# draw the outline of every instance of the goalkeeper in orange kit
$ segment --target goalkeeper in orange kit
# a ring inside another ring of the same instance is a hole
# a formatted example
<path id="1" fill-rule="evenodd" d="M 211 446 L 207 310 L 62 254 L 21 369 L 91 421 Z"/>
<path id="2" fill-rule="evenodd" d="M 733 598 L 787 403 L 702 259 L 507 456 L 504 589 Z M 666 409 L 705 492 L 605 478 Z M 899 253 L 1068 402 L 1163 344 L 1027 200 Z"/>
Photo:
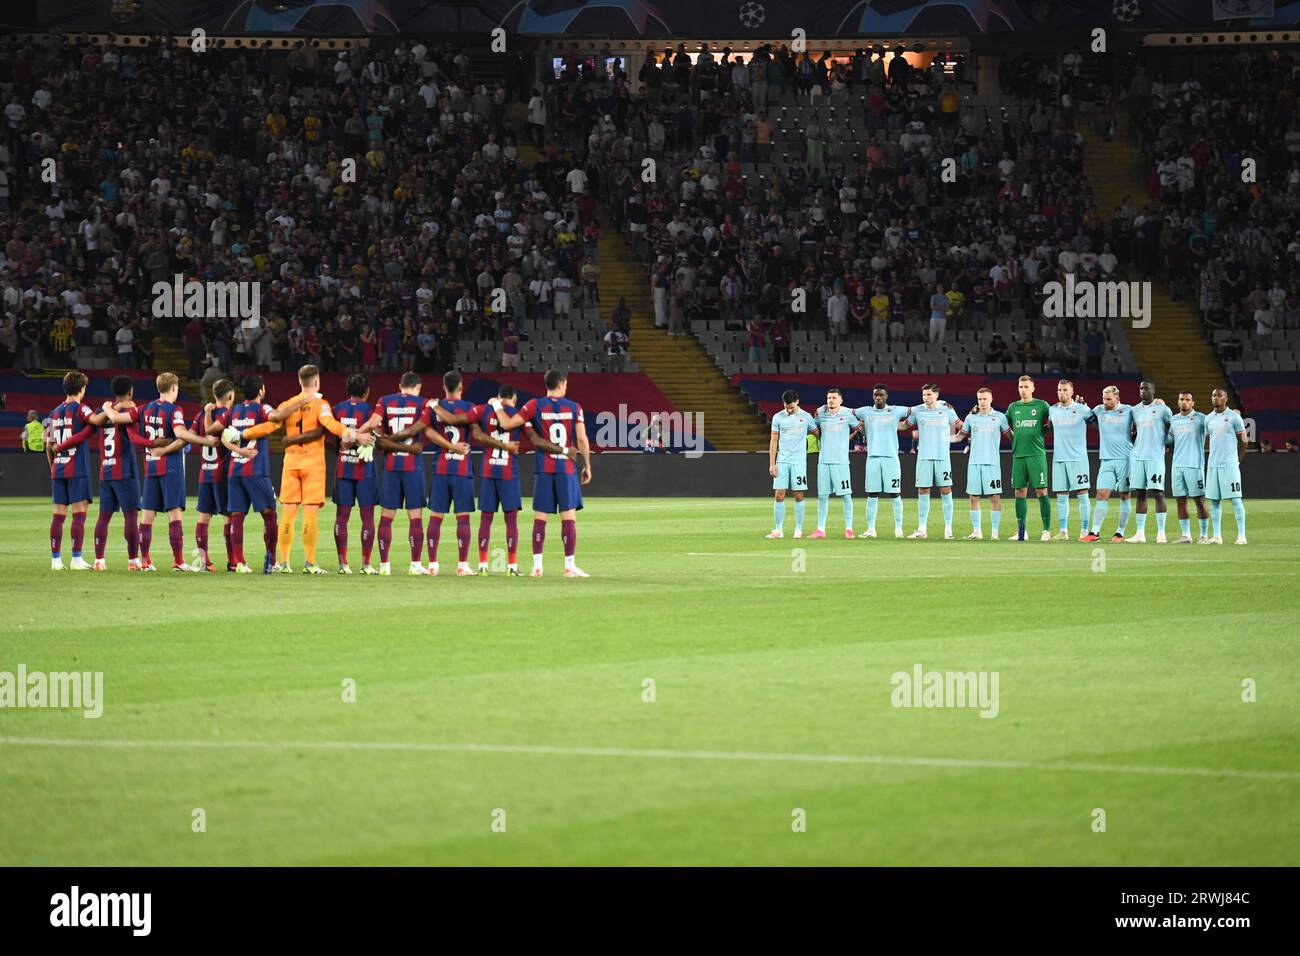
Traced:
<path id="1" fill-rule="evenodd" d="M 330 432 L 346 444 L 373 445 L 374 437 L 344 426 L 334 418 L 330 404 L 318 393 L 320 374 L 317 366 L 305 365 L 299 371 L 301 394 L 279 406 L 277 410 L 288 415 L 280 422 L 270 421 L 242 430 L 240 440 L 254 440 L 284 429 L 284 456 L 280 498 L 283 511 L 279 526 L 277 562 L 273 570 L 280 573 L 293 573 L 289 561 L 294 536 L 295 517 L 299 506 L 303 509 L 303 542 L 306 562 L 303 573 L 322 574 L 328 573 L 317 565 L 318 513 L 325 500 L 326 483 L 325 432 Z"/>

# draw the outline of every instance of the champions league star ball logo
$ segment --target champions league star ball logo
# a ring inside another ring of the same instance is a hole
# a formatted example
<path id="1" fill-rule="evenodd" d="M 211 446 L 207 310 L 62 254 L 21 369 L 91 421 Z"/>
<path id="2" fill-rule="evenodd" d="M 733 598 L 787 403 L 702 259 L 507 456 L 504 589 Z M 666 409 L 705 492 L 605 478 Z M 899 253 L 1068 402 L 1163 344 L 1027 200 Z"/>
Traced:
<path id="1" fill-rule="evenodd" d="M 1131 22 L 1137 19 L 1141 15 L 1140 0 L 1113 0 L 1112 10 L 1115 17 L 1119 21 L 1125 23 Z"/>
<path id="2" fill-rule="evenodd" d="M 765 22 L 765 9 L 761 3 L 751 1 L 743 4 L 739 10 L 739 18 L 742 25 L 749 29 L 756 29 Z"/>

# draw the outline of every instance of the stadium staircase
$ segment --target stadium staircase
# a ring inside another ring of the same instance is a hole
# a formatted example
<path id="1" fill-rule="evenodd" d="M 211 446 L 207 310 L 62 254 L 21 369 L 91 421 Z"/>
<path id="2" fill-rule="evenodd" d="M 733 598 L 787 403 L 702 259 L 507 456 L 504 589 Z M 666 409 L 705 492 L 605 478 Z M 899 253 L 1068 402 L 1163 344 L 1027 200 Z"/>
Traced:
<path id="1" fill-rule="evenodd" d="M 654 327 L 649 275 L 622 236 L 610 229 L 603 231 L 599 242 L 600 286 L 603 309 L 608 313 L 622 296 L 631 312 L 630 351 L 642 371 L 647 374 L 680 411 L 704 413 L 705 437 L 714 449 L 722 451 L 752 451 L 767 448 L 769 430 L 754 405 L 723 374 L 707 354 L 699 341 L 688 333 L 673 337 Z M 605 223 L 613 220 L 606 214 Z"/>
<path id="2" fill-rule="evenodd" d="M 1141 376 L 1155 383 L 1160 394 L 1172 404 L 1174 390 L 1192 390 L 1201 410 L 1209 410 L 1211 390 L 1221 387 L 1228 389 L 1230 406 L 1241 409 L 1240 401 L 1204 332 L 1197 306 L 1193 300 L 1174 301 L 1164 281 L 1152 281 L 1151 323 L 1146 329 L 1128 328 L 1125 333 Z M 1079 123 L 1085 139 L 1085 171 L 1099 212 L 1105 217 L 1122 205 L 1125 196 L 1131 196 L 1139 207 L 1148 201 L 1144 157 L 1135 144 L 1132 119 L 1126 110 L 1117 113 L 1117 136 L 1108 143 L 1089 123 Z"/>

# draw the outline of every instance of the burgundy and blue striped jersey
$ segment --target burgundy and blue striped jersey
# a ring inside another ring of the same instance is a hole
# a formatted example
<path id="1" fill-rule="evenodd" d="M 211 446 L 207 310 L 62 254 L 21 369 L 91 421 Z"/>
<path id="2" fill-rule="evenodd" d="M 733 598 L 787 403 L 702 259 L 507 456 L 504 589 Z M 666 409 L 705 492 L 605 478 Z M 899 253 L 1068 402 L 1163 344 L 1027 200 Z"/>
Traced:
<path id="1" fill-rule="evenodd" d="M 57 446 L 87 427 L 89 417 L 95 412 L 82 402 L 66 401 L 54 409 L 50 415 L 49 441 Z M 82 477 L 89 480 L 89 451 L 84 445 L 75 445 L 54 456 L 52 467 L 52 478 L 63 479 Z"/>
<path id="2" fill-rule="evenodd" d="M 261 438 L 253 442 L 258 454 L 251 460 L 241 458 L 233 454 L 229 455 L 229 477 L 270 477 L 269 470 L 268 438 Z M 230 428 L 246 429 L 267 421 L 273 409 L 269 404 L 254 401 L 239 403 L 230 410 Z"/>
<path id="3" fill-rule="evenodd" d="M 420 422 L 434 430 L 452 443 L 469 442 L 469 424 L 481 422 L 481 407 L 465 400 L 442 399 L 437 401 L 445 410 L 454 414 L 466 414 L 470 421 L 465 425 L 452 425 L 443 423 L 433 412 L 435 401 L 430 399 L 420 414 Z M 452 452 L 440 446 L 435 446 L 434 474 L 467 477 L 473 477 L 472 465 L 470 456 Z"/>
<path id="4" fill-rule="evenodd" d="M 360 459 L 357 445 L 345 445 L 340 442 L 336 466 L 336 478 L 359 480 L 375 476 L 374 462 Z M 350 399 L 339 403 L 333 407 L 333 416 L 342 425 L 355 430 L 365 424 L 369 419 L 373 410 L 369 402 Z"/>
<path id="5" fill-rule="evenodd" d="M 158 399 L 148 403 L 140 410 L 138 427 L 140 434 L 151 440 L 159 438 L 174 439 L 176 427 L 185 427 L 184 412 L 179 405 Z M 145 475 L 151 477 L 184 473 L 184 460 L 180 454 L 175 453 L 158 457 L 145 454 Z"/>
<path id="6" fill-rule="evenodd" d="M 227 480 L 227 460 L 229 453 L 225 446 L 219 443 L 214 446 L 198 446 L 200 451 L 200 484 L 223 483 Z M 212 412 L 212 421 L 228 426 L 230 418 L 230 409 L 222 408 L 214 408 Z M 191 425 L 191 430 L 201 435 L 206 433 L 204 426 L 204 413 L 200 410 Z"/>
<path id="7" fill-rule="evenodd" d="M 131 425 L 115 425 L 110 422 L 106 423 L 99 431 L 100 473 L 100 481 L 115 480 L 134 480 L 137 476 L 137 469 L 135 451 L 129 436 L 130 426 L 138 424 L 141 408 L 137 406 L 122 411 L 131 418 Z"/>
<path id="8" fill-rule="evenodd" d="M 419 419 L 423 400 L 417 395 L 406 395 L 398 393 L 382 397 L 374 411 L 380 415 L 385 435 L 391 435 L 404 430 Z M 418 453 L 389 451 L 385 456 L 385 471 L 414 472 L 419 461 Z"/>
<path id="9" fill-rule="evenodd" d="M 487 447 L 484 451 L 481 474 L 482 478 L 511 479 L 518 477 L 519 473 L 515 455 L 505 450 L 494 447 Z M 477 406 L 480 414 L 481 427 L 493 438 L 502 442 L 518 442 L 520 438 L 520 429 L 506 431 L 501 428 L 496 411 L 489 406 Z M 502 405 L 502 413 L 506 415 L 516 415 L 516 410 L 512 405 Z"/>
<path id="10" fill-rule="evenodd" d="M 529 400 L 518 412 L 525 420 L 526 427 L 564 449 L 577 446 L 576 428 L 578 423 L 584 423 L 582 410 L 579 404 L 566 398 L 554 397 L 542 397 Z M 565 455 L 549 453 L 537 448 L 537 467 L 542 474 L 573 474 L 577 472 L 577 463 Z"/>

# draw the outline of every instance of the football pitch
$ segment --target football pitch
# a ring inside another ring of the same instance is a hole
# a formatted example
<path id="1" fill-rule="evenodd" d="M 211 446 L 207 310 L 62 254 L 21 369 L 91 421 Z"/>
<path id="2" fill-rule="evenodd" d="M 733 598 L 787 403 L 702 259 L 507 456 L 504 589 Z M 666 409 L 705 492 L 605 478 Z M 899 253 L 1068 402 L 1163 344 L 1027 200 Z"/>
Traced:
<path id="1" fill-rule="evenodd" d="M 832 503 L 827 540 L 793 540 L 790 503 L 784 540 L 769 541 L 770 500 L 591 498 L 579 517 L 578 561 L 593 577 L 563 580 L 558 522 L 550 524 L 545 578 L 454 577 L 454 523 L 444 523 L 440 578 L 405 577 L 405 517 L 394 522 L 393 578 L 126 574 L 120 515 L 109 532 L 109 574 L 49 571 L 47 502 L 0 498 L 0 672 L 103 672 L 101 717 L 86 719 L 81 708 L 0 708 L 0 865 L 848 864 L 853 865 L 1300 865 L 1300 502 L 1250 501 L 1247 547 L 944 541 L 936 503 L 929 541 L 893 540 L 889 507 L 881 507 L 879 540 L 843 540 L 839 503 Z M 332 505 L 321 517 L 321 564 L 333 568 Z M 260 520 L 247 527 L 248 560 L 260 567 Z M 523 512 L 520 564 L 527 573 L 531 514 Z M 165 524 L 157 525 L 153 560 L 168 558 Z M 973 675 L 965 701 L 948 673 Z M 960 498 L 955 523 L 959 538 L 970 530 Z M 809 501 L 805 533 L 815 528 L 816 501 Z M 1237 532 L 1225 507 L 1224 540 Z"/>

